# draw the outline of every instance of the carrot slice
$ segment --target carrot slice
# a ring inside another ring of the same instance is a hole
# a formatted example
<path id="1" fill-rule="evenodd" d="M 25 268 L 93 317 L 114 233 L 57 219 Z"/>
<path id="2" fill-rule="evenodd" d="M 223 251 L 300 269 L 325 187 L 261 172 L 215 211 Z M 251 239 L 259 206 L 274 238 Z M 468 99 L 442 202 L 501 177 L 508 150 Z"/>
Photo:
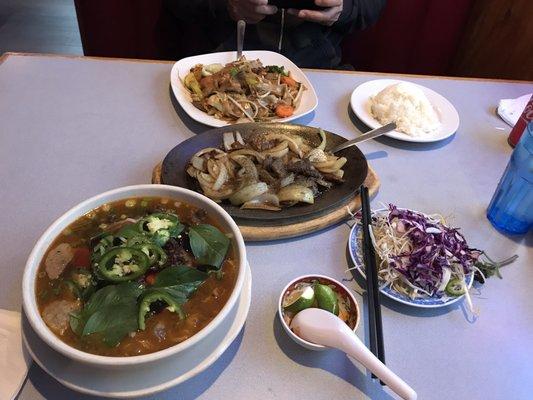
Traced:
<path id="1" fill-rule="evenodd" d="M 275 114 L 279 117 L 284 118 L 293 115 L 294 111 L 294 107 L 289 105 L 284 104 L 280 104 L 276 106 L 275 110 Z"/>
<path id="2" fill-rule="evenodd" d="M 280 81 L 282 83 L 286 84 L 291 87 L 295 87 L 297 84 L 297 83 L 292 77 L 288 76 L 281 76 Z"/>

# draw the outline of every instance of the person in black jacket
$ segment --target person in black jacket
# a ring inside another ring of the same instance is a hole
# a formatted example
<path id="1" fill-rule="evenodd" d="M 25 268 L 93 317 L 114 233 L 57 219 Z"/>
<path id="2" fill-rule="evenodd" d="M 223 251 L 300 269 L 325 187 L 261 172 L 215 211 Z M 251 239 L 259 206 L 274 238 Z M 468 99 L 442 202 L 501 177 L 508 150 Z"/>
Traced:
<path id="1" fill-rule="evenodd" d="M 201 38 L 195 37 L 192 42 L 203 44 L 189 50 L 188 55 L 214 51 L 227 51 L 236 49 L 236 21 L 243 19 L 248 23 L 243 47 L 247 50 L 267 50 L 276 51 L 288 57 L 300 67 L 317 68 L 341 68 L 341 39 L 353 29 L 363 29 L 376 22 L 386 0 L 315 0 L 316 6 L 325 7 L 321 10 L 301 10 L 295 9 L 281 10 L 264 0 L 164 0 L 165 7 L 171 14 L 179 26 L 194 26 L 194 36 L 205 35 Z"/>

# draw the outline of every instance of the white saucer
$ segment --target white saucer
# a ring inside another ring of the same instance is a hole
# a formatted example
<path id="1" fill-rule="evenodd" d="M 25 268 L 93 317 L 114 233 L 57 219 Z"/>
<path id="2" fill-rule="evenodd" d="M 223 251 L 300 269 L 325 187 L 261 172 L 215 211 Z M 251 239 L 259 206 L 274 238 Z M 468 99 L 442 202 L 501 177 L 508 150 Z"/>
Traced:
<path id="1" fill-rule="evenodd" d="M 31 328 L 25 316 L 23 316 L 22 328 L 24 342 L 31 356 L 41 368 L 58 381 L 65 386 L 76 391 L 92 395 L 122 398 L 145 396 L 168 389 L 189 379 L 203 371 L 211 365 L 219 358 L 235 339 L 240 332 L 245 322 L 249 310 L 251 298 L 251 271 L 248 265 L 243 287 L 239 300 L 231 312 L 218 328 L 193 347 L 168 359 L 150 364 L 123 369 L 107 369 L 91 366 L 73 361 L 50 348 L 37 335 Z"/>
<path id="2" fill-rule="evenodd" d="M 406 82 L 416 86 L 423 91 L 436 111 L 442 124 L 441 129 L 434 134 L 425 136 L 410 136 L 402 132 L 396 131 L 392 131 L 384 135 L 396 139 L 411 142 L 436 142 L 447 138 L 455 133 L 459 126 L 459 116 L 456 109 L 446 98 L 434 91 L 426 87 L 410 82 Z M 355 88 L 351 95 L 350 104 L 353 111 L 358 118 L 368 126 L 373 129 L 379 128 L 383 125 L 374 118 L 370 110 L 371 102 L 371 97 L 374 96 L 389 85 L 406 81 L 391 79 L 379 79 L 366 82 Z"/>

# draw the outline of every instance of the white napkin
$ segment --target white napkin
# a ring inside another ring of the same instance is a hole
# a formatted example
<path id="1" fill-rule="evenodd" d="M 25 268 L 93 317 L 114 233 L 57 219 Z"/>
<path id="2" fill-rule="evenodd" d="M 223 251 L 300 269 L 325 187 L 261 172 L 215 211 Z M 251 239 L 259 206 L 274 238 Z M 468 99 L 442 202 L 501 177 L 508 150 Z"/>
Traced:
<path id="1" fill-rule="evenodd" d="M 25 380 L 31 360 L 27 355 L 23 347 L 21 328 L 21 313 L 0 309 L 0 399 L 12 400 L 16 397 Z"/>
<path id="2" fill-rule="evenodd" d="M 526 106 L 527 102 L 531 98 L 532 94 L 526 94 L 515 99 L 504 99 L 500 100 L 497 110 L 497 112 L 502 119 L 508 124 L 512 127 L 514 127 Z"/>

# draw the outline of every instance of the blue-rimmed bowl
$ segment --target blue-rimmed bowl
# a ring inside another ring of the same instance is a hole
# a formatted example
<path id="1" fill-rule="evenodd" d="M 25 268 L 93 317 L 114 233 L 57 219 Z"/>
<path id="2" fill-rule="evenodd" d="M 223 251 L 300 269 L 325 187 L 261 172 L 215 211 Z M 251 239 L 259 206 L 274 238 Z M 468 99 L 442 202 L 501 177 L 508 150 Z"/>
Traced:
<path id="1" fill-rule="evenodd" d="M 380 292 L 384 295 L 400 303 L 421 308 L 437 308 L 451 305 L 462 299 L 465 295 L 455 297 L 441 296 L 424 297 L 413 299 L 399 292 L 388 286 L 380 288 Z M 362 228 L 361 222 L 357 221 L 351 229 L 348 242 L 350 256 L 358 271 L 366 281 L 366 276 L 364 270 L 360 267 L 364 264 L 358 252 L 360 244 L 360 232 Z M 474 275 L 473 273 L 466 276 L 466 282 L 468 289 L 473 285 Z M 386 209 L 381 209 L 372 212 L 375 213 L 386 212 Z"/>

